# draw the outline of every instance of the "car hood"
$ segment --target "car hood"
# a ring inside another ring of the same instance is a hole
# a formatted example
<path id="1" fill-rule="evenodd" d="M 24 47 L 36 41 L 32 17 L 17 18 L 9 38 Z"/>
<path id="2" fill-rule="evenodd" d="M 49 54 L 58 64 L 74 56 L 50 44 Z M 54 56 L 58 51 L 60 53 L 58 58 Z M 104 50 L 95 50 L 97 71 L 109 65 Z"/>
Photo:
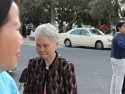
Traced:
<path id="1" fill-rule="evenodd" d="M 112 39 L 114 37 L 110 35 L 102 35 L 105 37 L 109 39 Z"/>
<path id="2" fill-rule="evenodd" d="M 109 35 L 93 35 L 94 38 L 99 39 L 103 38 L 104 39 L 111 39 L 112 41 L 113 36 Z"/>

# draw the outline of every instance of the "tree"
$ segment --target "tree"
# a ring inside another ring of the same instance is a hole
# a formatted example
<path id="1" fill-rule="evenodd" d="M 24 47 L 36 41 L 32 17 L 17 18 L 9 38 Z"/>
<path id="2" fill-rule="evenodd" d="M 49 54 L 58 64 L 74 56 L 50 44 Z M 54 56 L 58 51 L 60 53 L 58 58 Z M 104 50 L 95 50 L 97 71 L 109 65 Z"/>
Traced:
<path id="1" fill-rule="evenodd" d="M 72 28 L 72 24 L 76 21 L 76 19 L 79 14 L 80 13 L 85 10 L 88 9 L 88 5 L 91 0 L 73 0 L 75 1 L 69 0 L 46 0 L 46 2 L 51 2 L 51 23 L 54 23 L 55 25 L 55 20 L 59 23 L 59 27 L 60 29 L 63 25 L 63 22 L 67 21 L 66 22 L 68 23 L 67 30 L 71 29 Z"/>
<path id="2" fill-rule="evenodd" d="M 82 20 L 80 15 L 79 15 L 77 20 L 77 24 L 76 22 L 78 28 L 81 28 L 82 26 Z"/>
<path id="3" fill-rule="evenodd" d="M 21 12 L 22 23 L 23 22 L 28 22 L 26 23 L 31 22 L 35 25 L 35 28 L 38 24 L 39 26 L 39 23 L 46 23 L 50 22 L 51 17 L 50 12 L 50 7 L 48 3 L 49 2 L 41 2 L 43 1 L 39 2 L 39 0 L 29 0 L 31 1 L 27 0 L 23 0 L 22 4 L 21 2 L 20 5 L 21 9 L 22 7 Z"/>
<path id="4" fill-rule="evenodd" d="M 124 10 L 122 10 L 122 5 L 124 5 L 125 4 L 125 0 L 112 0 L 114 1 L 113 4 L 114 11 L 115 15 L 113 15 L 119 18 L 124 19 L 125 15 L 124 14 Z"/>
<path id="5" fill-rule="evenodd" d="M 113 13 L 114 11 L 113 10 L 113 6 L 111 5 L 111 1 L 109 0 L 92 0 L 90 3 L 91 8 L 90 13 L 92 17 L 98 19 L 98 24 L 97 28 L 100 28 L 101 23 L 101 19 L 103 19 L 103 18 L 108 16 L 110 20 L 112 18 L 110 18 Z M 111 28 L 108 29 L 111 30 Z M 97 10 L 98 10 L 98 11 L 97 12 Z M 109 20 L 109 22 L 110 22 L 110 21 Z M 110 24 L 111 26 L 111 23 Z"/>
<path id="6" fill-rule="evenodd" d="M 76 21 L 77 18 L 80 14 L 81 13 L 84 11 L 86 11 L 88 8 L 89 1 L 92 1 L 90 0 L 73 0 L 75 1 L 69 0 L 63 0 L 59 2 L 56 7 L 57 7 L 57 14 L 56 12 L 57 16 L 57 19 L 56 20 L 59 24 L 59 28 L 61 28 L 63 24 L 64 20 L 65 21 L 68 23 L 67 27 L 67 31 L 68 30 L 72 28 L 72 24 Z"/>
<path id="7" fill-rule="evenodd" d="M 50 13 L 51 20 L 51 24 L 55 25 L 56 17 L 56 9 L 55 11 L 57 3 L 61 0 L 37 0 L 35 1 L 45 3 L 46 2 L 50 8 L 50 10 L 48 10 L 51 14 Z"/>
<path id="8" fill-rule="evenodd" d="M 21 16 L 23 20 L 25 19 L 29 21 L 30 20 L 31 20 L 36 23 L 37 22 L 39 21 L 34 21 L 40 19 L 41 21 L 41 18 L 43 22 L 48 22 L 43 20 L 47 19 L 45 20 L 48 20 L 51 16 L 51 23 L 54 24 L 55 24 L 55 20 L 56 21 L 58 22 L 60 26 L 59 26 L 60 28 L 65 20 L 68 24 L 69 22 L 68 26 L 70 29 L 72 25 L 76 20 L 77 16 L 83 11 L 88 8 L 88 5 L 90 0 L 74 0 L 72 3 L 72 0 L 44 0 L 21 0 L 21 3 L 20 4 L 22 9 L 21 10 Z M 39 17 L 39 16 L 41 12 L 42 17 Z M 39 12 L 37 11 L 38 9 L 39 11 Z M 45 11 L 46 10 L 48 11 Z"/>

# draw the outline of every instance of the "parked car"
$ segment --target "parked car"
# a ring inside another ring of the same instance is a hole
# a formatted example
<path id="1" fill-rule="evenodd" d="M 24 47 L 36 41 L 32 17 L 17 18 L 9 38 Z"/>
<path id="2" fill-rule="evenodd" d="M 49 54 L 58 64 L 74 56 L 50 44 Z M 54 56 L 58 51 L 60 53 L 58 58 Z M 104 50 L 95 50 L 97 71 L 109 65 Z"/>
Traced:
<path id="1" fill-rule="evenodd" d="M 111 48 L 111 43 L 113 36 L 109 35 L 105 35 L 103 32 L 98 29 L 94 28 L 74 28 L 76 29 L 72 29 L 65 33 L 61 33 L 59 34 L 60 38 L 60 42 L 65 44 L 66 47 L 76 46 L 80 46 L 95 47 L 96 49 Z"/>

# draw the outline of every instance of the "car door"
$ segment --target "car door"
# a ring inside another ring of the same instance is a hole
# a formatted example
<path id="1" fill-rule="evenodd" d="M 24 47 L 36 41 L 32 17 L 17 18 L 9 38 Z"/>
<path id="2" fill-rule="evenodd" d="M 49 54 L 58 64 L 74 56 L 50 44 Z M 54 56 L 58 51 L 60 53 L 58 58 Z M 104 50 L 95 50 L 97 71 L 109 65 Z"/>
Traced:
<path id="1" fill-rule="evenodd" d="M 70 33 L 70 39 L 72 44 L 75 45 L 80 45 L 80 35 L 81 29 L 75 29 L 71 32 Z"/>
<path id="2" fill-rule="evenodd" d="M 80 40 L 81 46 L 90 46 L 91 44 L 92 38 L 90 32 L 88 30 L 82 29 L 80 34 L 81 36 L 80 35 L 81 42 Z"/>

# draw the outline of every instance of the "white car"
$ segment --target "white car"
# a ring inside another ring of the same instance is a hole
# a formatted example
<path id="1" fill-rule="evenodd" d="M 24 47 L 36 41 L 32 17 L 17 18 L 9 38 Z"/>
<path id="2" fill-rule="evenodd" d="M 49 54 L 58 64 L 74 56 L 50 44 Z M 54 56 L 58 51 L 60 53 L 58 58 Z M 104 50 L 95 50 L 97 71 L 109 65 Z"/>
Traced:
<path id="1" fill-rule="evenodd" d="M 99 30 L 95 28 L 74 28 L 76 29 L 71 29 L 71 30 L 65 33 L 60 33 L 59 35 L 60 39 L 60 43 L 64 43 L 66 47 L 76 46 L 80 46 L 95 47 L 96 49 L 111 48 L 111 43 L 113 36 L 109 35 L 106 35 Z"/>

